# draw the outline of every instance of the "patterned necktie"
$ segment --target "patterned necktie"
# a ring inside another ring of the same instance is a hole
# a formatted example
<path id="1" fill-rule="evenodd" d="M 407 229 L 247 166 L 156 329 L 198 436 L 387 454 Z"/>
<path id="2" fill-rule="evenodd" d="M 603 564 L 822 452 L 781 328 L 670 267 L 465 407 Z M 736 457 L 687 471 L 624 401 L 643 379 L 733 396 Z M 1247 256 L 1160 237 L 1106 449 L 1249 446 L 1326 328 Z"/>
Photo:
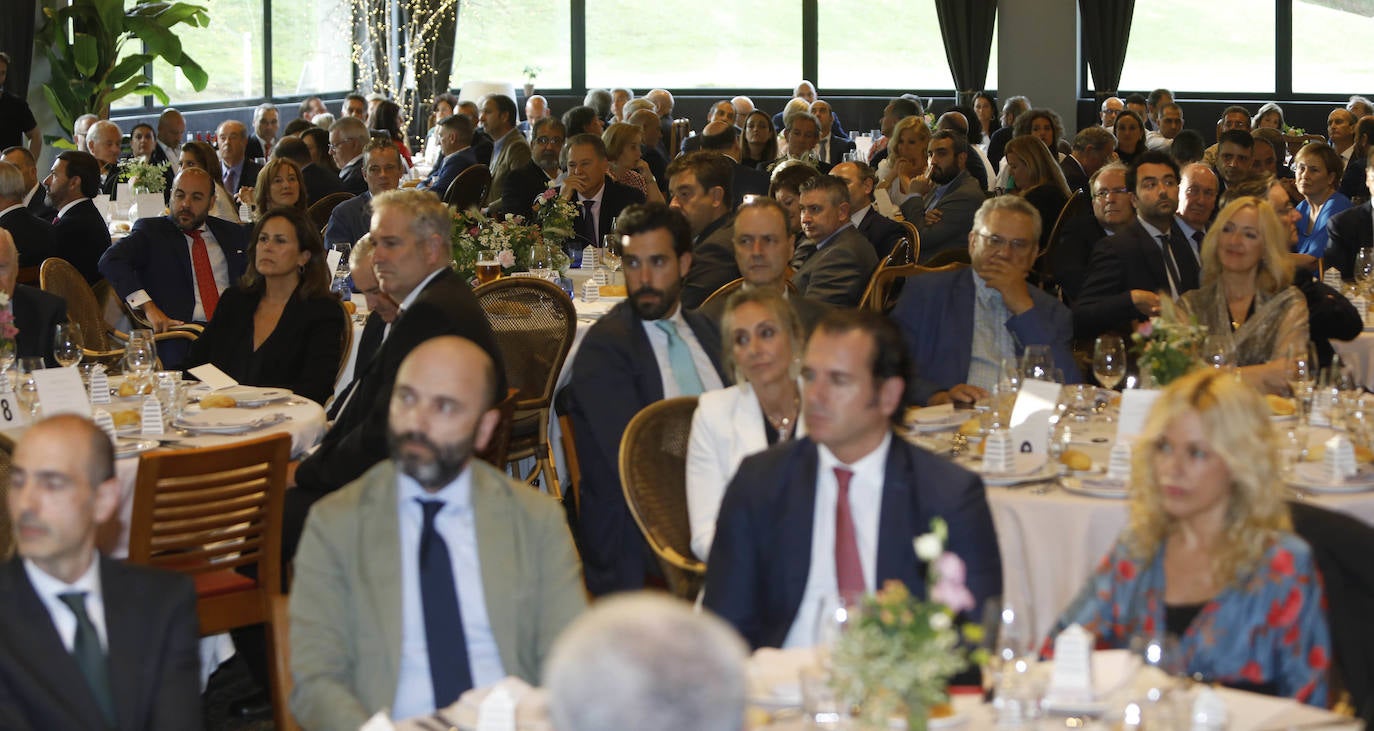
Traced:
<path id="1" fill-rule="evenodd" d="M 237 193 L 237 188 L 235 184 L 236 180 L 235 179 L 237 174 L 233 168 L 225 168 L 223 178 L 223 183 L 226 191 L 232 196 Z"/>
<path id="2" fill-rule="evenodd" d="M 453 703 L 464 692 L 473 687 L 460 608 L 449 550 L 445 542 L 435 529 L 435 516 L 446 504 L 442 501 L 417 500 L 423 511 L 423 522 L 419 545 L 419 571 L 422 605 L 430 671 L 436 708 L 443 708 Z"/>
<path id="3" fill-rule="evenodd" d="M 703 386 L 695 366 L 690 350 L 679 334 L 675 323 L 669 320 L 656 320 L 655 325 L 668 335 L 668 353 L 669 363 L 679 390 L 678 396 L 691 396 L 700 395 L 703 391 Z"/>
<path id="4" fill-rule="evenodd" d="M 219 292 L 208 253 L 207 246 L 199 230 L 192 230 L 185 233 L 192 239 L 192 260 L 195 282 L 207 322 L 212 319 L 219 297 Z"/>
<path id="5" fill-rule="evenodd" d="M 859 597 L 865 592 L 865 584 L 854 522 L 849 500 L 849 487 L 853 472 L 845 467 L 834 467 L 834 472 L 838 487 L 835 516 L 835 541 L 834 546 L 837 587 L 841 596 L 846 602 Z"/>
<path id="6" fill-rule="evenodd" d="M 85 678 L 100 708 L 102 715 L 110 727 L 117 726 L 112 692 L 110 687 L 108 664 L 95 627 L 87 612 L 84 592 L 72 592 L 58 595 L 59 599 L 72 611 L 77 623 L 73 651 L 73 657 Z"/>

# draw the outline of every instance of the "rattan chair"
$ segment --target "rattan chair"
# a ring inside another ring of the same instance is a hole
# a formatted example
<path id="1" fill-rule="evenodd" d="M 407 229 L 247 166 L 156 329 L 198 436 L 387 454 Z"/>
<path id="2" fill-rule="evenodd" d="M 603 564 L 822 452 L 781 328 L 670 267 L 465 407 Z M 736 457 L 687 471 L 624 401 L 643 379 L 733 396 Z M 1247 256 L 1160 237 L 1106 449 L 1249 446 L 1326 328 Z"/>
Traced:
<path id="1" fill-rule="evenodd" d="M 343 192 L 338 192 L 324 196 L 309 207 L 307 214 L 318 229 L 322 232 L 327 225 L 332 211 L 337 205 L 354 197 L 351 193 Z"/>
<path id="2" fill-rule="evenodd" d="M 455 209 L 460 211 L 479 206 L 487 199 L 492 181 L 492 176 L 489 167 L 480 163 L 469 166 L 457 175 L 443 194 L 443 202 Z"/>
<path id="3" fill-rule="evenodd" d="M 477 453 L 477 457 L 500 469 L 505 469 L 508 459 L 509 448 L 516 403 L 519 393 L 518 389 L 509 388 L 506 396 L 493 407 L 500 413 L 500 419 L 486 447 Z"/>
<path id="4" fill-rule="evenodd" d="M 44 291 L 59 296 L 66 302 L 68 320 L 80 326 L 84 340 L 83 355 L 86 360 L 110 364 L 122 357 L 129 335 L 109 325 L 94 291 L 81 274 L 69 262 L 53 256 L 43 262 L 40 272 L 40 288 Z M 196 339 L 201 326 L 186 325 L 153 336 L 156 342 L 172 339 Z"/>
<path id="5" fill-rule="evenodd" d="M 14 442 L 8 437 L 0 433 L 0 561 L 4 561 L 9 559 L 14 549 L 13 523 L 8 508 L 7 495 L 10 484 L 10 470 L 12 457 L 14 449 Z"/>
<path id="6" fill-rule="evenodd" d="M 884 267 L 876 271 L 858 308 L 884 314 L 889 313 L 895 305 L 900 286 L 907 278 L 933 272 L 961 269 L 970 265 L 962 262 L 954 262 L 936 267 L 931 267 L 912 264 Z"/>
<path id="7" fill-rule="evenodd" d="M 915 224 L 909 221 L 898 221 L 906 230 L 905 240 L 907 244 L 907 250 L 898 257 L 898 250 L 903 247 L 900 241 L 887 258 L 893 265 L 912 264 L 919 261 L 921 248 L 919 230 Z"/>
<path id="8" fill-rule="evenodd" d="M 245 442 L 188 451 L 152 451 L 139 456 L 130 529 L 129 562 L 187 573 L 195 581 L 201 636 L 207 636 L 257 624 L 267 624 L 266 643 L 276 728 L 289 728 L 286 691 L 290 673 L 279 650 L 287 641 L 288 626 L 275 621 L 275 603 L 281 595 L 281 530 L 287 466 L 290 458 L 291 437 L 281 433 Z M 252 578 L 235 570 L 250 567 L 256 572 Z"/>
<path id="9" fill-rule="evenodd" d="M 556 381 L 573 343 L 576 327 L 576 312 L 570 299 L 559 287 L 547 281 L 531 277 L 506 277 L 478 287 L 475 293 L 489 321 L 502 354 L 508 385 L 519 390 L 507 459 L 511 463 L 530 458 L 535 458 L 535 466 L 523 479 L 532 485 L 542 485 L 552 496 L 561 497 L 559 482 L 548 440 L 550 415 Z"/>
<path id="10" fill-rule="evenodd" d="M 698 400 L 694 396 L 669 399 L 651 404 L 631 419 L 622 438 L 619 453 L 622 487 L 631 513 L 660 563 L 670 591 L 678 597 L 693 601 L 702 586 L 706 565 L 692 556 L 690 545 L 691 535 L 686 496 L 686 460 L 691 422 Z"/>

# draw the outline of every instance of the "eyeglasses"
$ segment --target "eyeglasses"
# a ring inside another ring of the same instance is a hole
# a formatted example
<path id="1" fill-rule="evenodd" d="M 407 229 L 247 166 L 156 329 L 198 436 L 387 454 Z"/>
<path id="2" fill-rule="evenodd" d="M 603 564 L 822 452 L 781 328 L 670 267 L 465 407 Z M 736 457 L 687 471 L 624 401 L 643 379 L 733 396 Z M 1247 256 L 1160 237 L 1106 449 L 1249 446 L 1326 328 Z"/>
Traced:
<path id="1" fill-rule="evenodd" d="M 978 236 L 984 246 L 994 249 L 1007 249 L 1016 253 L 1023 253 L 1028 251 L 1037 244 L 1036 243 L 1025 239 L 1006 239 L 998 235 L 979 232 Z"/>
<path id="2" fill-rule="evenodd" d="M 1130 192 L 1129 188 L 1121 187 L 1119 188 L 1114 188 L 1102 189 L 1093 194 L 1093 198 L 1100 200 L 1105 200 L 1112 195 L 1128 195 Z"/>
<path id="3" fill-rule="evenodd" d="M 557 145 L 561 146 L 564 142 L 564 138 L 560 137 L 541 136 L 534 139 L 535 143 L 541 145 Z"/>

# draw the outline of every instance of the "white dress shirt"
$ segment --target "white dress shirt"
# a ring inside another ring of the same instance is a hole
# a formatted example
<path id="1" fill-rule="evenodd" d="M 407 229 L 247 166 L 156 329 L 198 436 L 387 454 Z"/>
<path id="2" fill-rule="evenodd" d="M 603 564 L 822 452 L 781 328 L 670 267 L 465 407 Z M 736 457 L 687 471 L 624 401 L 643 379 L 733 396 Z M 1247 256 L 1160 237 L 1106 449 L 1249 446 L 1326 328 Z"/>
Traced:
<path id="1" fill-rule="evenodd" d="M 723 388 L 723 383 L 712 362 L 701 345 L 691 327 L 682 315 L 682 309 L 679 303 L 673 314 L 665 318 L 675 324 L 678 334 L 687 346 L 689 350 L 704 392 Z M 651 320 L 643 320 L 641 324 L 650 342 L 661 377 L 665 399 L 681 395 L 670 361 L 668 351 L 668 335 Z"/>
<path id="2" fill-rule="evenodd" d="M 395 719 L 427 715 L 436 711 L 430 669 L 419 573 L 419 546 L 423 523 L 423 509 L 416 500 L 442 500 L 445 504 L 435 517 L 435 530 L 446 544 L 452 565 L 472 679 L 474 688 L 491 685 L 502 679 L 505 673 L 486 609 L 472 503 L 472 480 L 470 466 L 439 491 L 430 494 L 409 476 L 398 474 L 397 506 L 399 519 L 402 590 L 402 647 L 396 694 L 391 714 Z"/>
<path id="3" fill-rule="evenodd" d="M 157 146 L 161 149 L 169 164 L 169 166 L 174 176 L 179 173 L 181 167 L 179 157 L 179 150 L 173 148 L 165 144 L 160 140 L 156 140 Z"/>
<path id="4" fill-rule="evenodd" d="M 29 559 L 24 559 L 23 564 L 29 580 L 48 613 L 67 651 L 73 652 L 77 627 L 77 620 L 72 610 L 58 597 L 62 594 L 77 592 L 85 593 L 86 610 L 100 640 L 102 649 L 108 649 L 108 634 L 106 626 L 99 568 L 99 554 L 93 550 L 90 566 L 74 583 L 69 584 L 45 572 Z"/>
<path id="5" fill-rule="evenodd" d="M 230 282 L 226 257 L 216 238 L 207 225 L 203 223 L 200 228 L 201 236 L 206 245 L 207 254 L 212 268 L 217 291 L 221 293 L 229 286 Z M 199 289 L 194 280 L 194 259 L 193 250 L 194 242 L 188 234 L 181 232 L 187 251 L 188 257 L 192 264 L 192 290 L 194 297 L 194 306 L 192 322 L 208 322 Z M 131 308 L 136 309 L 153 300 L 144 289 L 139 289 L 125 298 Z"/>
<path id="6" fill-rule="evenodd" d="M 849 499 L 866 591 L 875 591 L 879 523 L 885 468 L 892 437 L 890 430 L 876 449 L 848 466 L 841 462 L 823 445 L 817 445 L 818 459 L 815 504 L 813 519 L 810 566 L 805 590 L 796 616 L 783 644 L 783 648 L 810 647 L 816 644 L 815 632 L 821 601 L 837 597 L 839 593 L 835 567 L 835 527 L 838 485 L 834 472 L 834 467 L 846 467 L 853 472 L 849 486 Z"/>

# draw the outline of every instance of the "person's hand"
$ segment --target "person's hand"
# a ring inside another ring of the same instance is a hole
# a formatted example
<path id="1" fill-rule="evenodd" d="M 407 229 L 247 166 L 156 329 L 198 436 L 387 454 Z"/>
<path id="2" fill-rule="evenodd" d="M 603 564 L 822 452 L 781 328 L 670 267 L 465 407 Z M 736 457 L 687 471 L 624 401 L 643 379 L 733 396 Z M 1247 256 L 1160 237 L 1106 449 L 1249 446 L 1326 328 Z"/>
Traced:
<path id="1" fill-rule="evenodd" d="M 255 188 L 245 186 L 240 188 L 235 198 L 240 205 L 245 205 L 252 206 L 254 203 L 254 196 Z"/>
<path id="2" fill-rule="evenodd" d="M 1137 310 L 1146 317 L 1152 317 L 1160 314 L 1161 308 L 1159 294 L 1145 290 L 1131 290 L 1130 295 L 1133 303 Z"/>
<path id="3" fill-rule="evenodd" d="M 986 285 L 1000 293 L 1007 308 L 1015 315 L 1019 315 L 1033 308 L 1034 302 L 1030 295 L 1025 270 L 1012 264 L 1008 261 L 994 257 L 989 257 L 977 270 L 978 275 L 985 281 Z"/>
<path id="4" fill-rule="evenodd" d="M 285 484 L 287 488 L 292 488 L 296 487 L 296 473 L 300 463 L 300 460 L 293 460 L 287 463 Z"/>
<path id="5" fill-rule="evenodd" d="M 582 193 L 585 189 L 585 180 L 581 175 L 570 172 L 565 177 L 562 187 L 560 191 L 560 197 L 570 201 L 572 193 Z"/>
<path id="6" fill-rule="evenodd" d="M 975 404 L 978 400 L 987 398 L 989 394 L 986 390 L 969 384 L 958 384 L 946 391 L 938 392 L 927 401 L 928 405 L 933 406 L 949 403 L 968 405 Z"/>
<path id="7" fill-rule="evenodd" d="M 933 226 L 939 223 L 942 219 L 942 212 L 939 208 L 934 208 L 926 211 L 924 218 L 924 222 L 926 226 Z"/>
<path id="8" fill-rule="evenodd" d="M 170 328 L 184 324 L 182 321 L 176 320 L 168 316 L 158 307 L 153 302 L 149 301 L 142 306 L 142 310 L 156 334 L 165 332 Z"/>

